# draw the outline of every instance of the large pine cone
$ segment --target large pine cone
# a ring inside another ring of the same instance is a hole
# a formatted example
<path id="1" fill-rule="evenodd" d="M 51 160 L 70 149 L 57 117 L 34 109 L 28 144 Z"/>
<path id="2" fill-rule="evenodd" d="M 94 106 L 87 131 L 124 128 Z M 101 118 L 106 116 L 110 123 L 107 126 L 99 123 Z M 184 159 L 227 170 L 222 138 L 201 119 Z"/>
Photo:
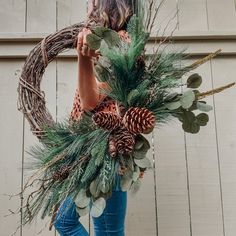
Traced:
<path id="1" fill-rule="evenodd" d="M 131 107 L 125 114 L 123 118 L 123 123 L 128 130 L 129 131 L 132 133 L 136 134 L 141 133 L 146 133 L 144 134 L 150 133 L 153 129 L 155 125 L 155 117 L 153 113 L 147 109 L 145 108 L 135 107 Z"/>
<path id="2" fill-rule="evenodd" d="M 96 112 L 92 117 L 93 120 L 95 124 L 102 128 L 109 130 L 111 130 L 116 129 L 122 125 L 122 122 L 121 117 L 120 117 L 115 114 L 110 112 L 106 112 L 100 111 L 101 112 Z"/>
<path id="3" fill-rule="evenodd" d="M 52 177 L 54 181 L 58 181 L 60 182 L 66 179 L 69 175 L 71 168 L 68 166 L 62 166 L 59 170 L 54 173 Z"/>
<path id="4" fill-rule="evenodd" d="M 121 154 L 128 154 L 132 152 L 134 148 L 135 140 L 135 139 L 134 135 L 129 132 L 125 127 L 121 127 L 116 130 L 115 130 L 114 134 L 115 144 L 117 151 L 118 152 Z"/>

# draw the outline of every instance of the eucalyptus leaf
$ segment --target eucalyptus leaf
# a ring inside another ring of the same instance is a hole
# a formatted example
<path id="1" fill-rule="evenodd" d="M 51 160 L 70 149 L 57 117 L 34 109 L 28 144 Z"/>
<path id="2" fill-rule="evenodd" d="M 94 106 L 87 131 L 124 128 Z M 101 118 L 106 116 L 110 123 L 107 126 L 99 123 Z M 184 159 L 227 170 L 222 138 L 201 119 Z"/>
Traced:
<path id="1" fill-rule="evenodd" d="M 100 183 L 99 186 L 100 190 L 104 193 L 107 193 L 109 190 L 110 185 L 106 183 L 102 182 L 104 183 Z"/>
<path id="2" fill-rule="evenodd" d="M 122 191 L 127 191 L 129 190 L 133 180 L 133 172 L 129 170 L 128 170 L 126 171 L 125 172 L 123 176 L 121 176 L 120 184 L 121 188 Z"/>
<path id="3" fill-rule="evenodd" d="M 187 80 L 187 87 L 190 88 L 197 88 L 201 85 L 202 81 L 202 78 L 199 74 L 195 73 L 196 74 L 192 74 Z"/>
<path id="4" fill-rule="evenodd" d="M 98 185 L 100 184 L 96 181 L 96 179 L 90 183 L 90 185 L 89 189 L 91 193 L 94 197 L 98 197 L 100 192 Z"/>
<path id="5" fill-rule="evenodd" d="M 199 96 L 197 95 L 201 93 L 199 92 L 201 91 L 193 89 L 192 91 L 195 93 L 195 97 Z"/>
<path id="6" fill-rule="evenodd" d="M 132 154 L 135 159 L 141 159 L 145 158 L 145 157 L 147 153 L 150 148 L 150 144 L 149 142 L 144 136 L 140 135 L 136 138 L 136 142 L 135 142 L 133 154 Z M 142 146 L 141 144 L 142 142 Z"/>
<path id="7" fill-rule="evenodd" d="M 182 128 L 183 128 L 185 132 L 192 133 L 194 134 L 199 132 L 200 128 L 200 125 L 199 124 L 195 122 L 191 123 L 186 123 L 188 122 L 182 124 Z"/>
<path id="8" fill-rule="evenodd" d="M 184 92 L 181 98 L 180 99 L 181 106 L 185 109 L 190 108 L 192 105 L 195 99 L 195 93 L 191 90 L 187 90 L 189 91 Z"/>
<path id="9" fill-rule="evenodd" d="M 93 202 L 91 208 L 90 212 L 91 216 L 95 217 L 99 217 L 103 212 L 105 208 L 106 204 L 106 202 L 104 198 L 101 197 L 99 198 Z"/>
<path id="10" fill-rule="evenodd" d="M 177 92 L 173 92 L 175 93 L 172 93 L 166 96 L 164 100 L 165 102 L 172 101 L 177 98 L 179 94 Z"/>
<path id="11" fill-rule="evenodd" d="M 138 140 L 135 142 L 134 149 L 137 150 L 141 149 L 144 144 L 145 143 L 141 140 Z"/>
<path id="12" fill-rule="evenodd" d="M 197 107 L 200 111 L 207 112 L 211 111 L 213 108 L 211 105 L 206 104 L 202 102 L 197 102 Z"/>
<path id="13" fill-rule="evenodd" d="M 105 82 L 109 80 L 110 76 L 110 74 L 108 70 L 104 67 L 101 67 L 103 66 L 97 64 L 97 65 L 94 66 L 94 72 L 97 79 L 98 77 L 99 82 Z"/>
<path id="14" fill-rule="evenodd" d="M 152 165 L 149 159 L 145 157 L 146 158 L 140 159 L 134 159 L 135 164 L 140 167 L 143 168 L 148 168 L 152 167 Z"/>
<path id="15" fill-rule="evenodd" d="M 134 196 L 139 190 L 141 186 L 141 180 L 139 179 L 136 180 L 138 181 L 133 182 L 130 189 L 132 195 Z"/>
<path id="16" fill-rule="evenodd" d="M 84 216 L 88 214 L 89 212 L 89 205 L 84 208 L 80 208 L 76 206 L 76 211 L 80 216 Z"/>
<path id="17" fill-rule="evenodd" d="M 96 35 L 91 33 L 92 34 L 88 34 L 86 37 L 86 40 L 88 44 L 89 48 L 94 49 L 92 50 L 96 50 L 100 48 L 101 44 L 101 38 Z"/>
<path id="18" fill-rule="evenodd" d="M 196 116 L 197 121 L 200 126 L 206 126 L 209 120 L 209 116 L 205 113 L 201 113 Z"/>
<path id="19" fill-rule="evenodd" d="M 104 38 L 104 33 L 112 30 L 106 27 L 101 26 L 97 26 L 94 30 L 94 33 L 98 36 L 102 38 Z"/>
<path id="20" fill-rule="evenodd" d="M 140 168 L 137 166 L 135 166 L 134 171 L 132 176 L 132 180 L 135 181 L 137 181 L 139 177 L 140 173 Z"/>
<path id="21" fill-rule="evenodd" d="M 195 114 L 193 112 L 189 111 L 184 111 L 182 115 L 183 119 L 183 122 L 192 123 L 194 122 L 196 118 L 195 119 Z"/>
<path id="22" fill-rule="evenodd" d="M 181 105 L 180 101 L 176 101 L 176 102 L 165 103 L 165 105 L 169 110 L 173 110 L 178 109 Z"/>
<path id="23" fill-rule="evenodd" d="M 85 189 L 81 189 L 75 198 L 75 200 L 74 201 L 76 206 L 82 208 L 86 207 L 86 205 L 87 207 L 90 201 L 90 199 L 88 196 L 87 198 L 86 191 Z"/>
<path id="24" fill-rule="evenodd" d="M 103 33 L 103 37 L 108 46 L 111 47 L 117 45 L 120 40 L 119 34 L 116 32 L 112 30 L 108 31 L 107 31 Z"/>

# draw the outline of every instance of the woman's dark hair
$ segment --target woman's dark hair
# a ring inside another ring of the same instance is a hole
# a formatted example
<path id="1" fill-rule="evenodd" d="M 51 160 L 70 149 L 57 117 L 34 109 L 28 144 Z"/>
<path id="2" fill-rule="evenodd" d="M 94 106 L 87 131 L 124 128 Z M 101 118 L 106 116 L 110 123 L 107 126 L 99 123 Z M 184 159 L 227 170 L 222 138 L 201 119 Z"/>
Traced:
<path id="1" fill-rule="evenodd" d="M 130 18 L 134 13 L 134 0 L 98 0 L 97 5 L 93 4 L 93 12 L 92 10 L 89 16 L 88 14 L 88 22 L 94 21 L 95 22 L 101 25 L 112 29 L 116 31 L 122 30 L 126 30 L 127 24 Z"/>

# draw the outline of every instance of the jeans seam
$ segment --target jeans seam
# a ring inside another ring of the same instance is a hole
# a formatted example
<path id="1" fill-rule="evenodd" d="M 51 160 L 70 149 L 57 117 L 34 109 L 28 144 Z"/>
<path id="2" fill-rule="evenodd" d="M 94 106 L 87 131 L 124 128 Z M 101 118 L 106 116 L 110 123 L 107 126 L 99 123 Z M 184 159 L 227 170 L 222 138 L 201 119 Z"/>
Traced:
<path id="1" fill-rule="evenodd" d="M 104 220 L 105 228 L 106 236 L 109 236 L 107 230 L 108 232 L 108 228 L 106 222 L 106 211 L 103 218 Z"/>

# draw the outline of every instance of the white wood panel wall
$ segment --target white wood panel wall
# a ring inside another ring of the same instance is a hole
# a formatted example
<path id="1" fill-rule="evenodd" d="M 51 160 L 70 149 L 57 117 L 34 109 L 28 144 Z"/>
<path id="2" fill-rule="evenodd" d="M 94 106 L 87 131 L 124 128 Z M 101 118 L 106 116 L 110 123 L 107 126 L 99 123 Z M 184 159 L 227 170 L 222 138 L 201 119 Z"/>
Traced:
<path id="1" fill-rule="evenodd" d="M 207 98 L 208 102 L 213 105 L 214 110 L 210 112 L 210 121 L 207 127 L 203 127 L 199 134 L 193 135 L 184 133 L 178 121 L 174 120 L 167 126 L 155 129 L 148 137 L 153 146 L 149 153 L 149 157 L 153 162 L 154 168 L 145 175 L 139 194 L 134 197 L 129 194 L 126 221 L 126 235 L 170 236 L 236 236 L 236 161 L 235 157 L 236 147 L 236 107 L 234 103 L 236 96 L 235 89 L 231 89 L 223 93 Z M 26 172 L 22 168 L 22 164 L 28 157 L 26 150 L 39 141 L 31 133 L 28 122 L 17 109 L 17 94 L 18 78 L 26 56 L 41 38 L 48 34 L 67 26 L 81 21 L 86 17 L 87 5 L 86 0 L 0 0 L 0 102 L 1 106 L 0 119 L 0 148 L 1 152 L 0 165 L 0 210 L 0 231 L 2 236 L 7 236 L 14 232 L 16 226 L 20 221 L 20 216 L 3 217 L 9 213 L 8 209 L 16 209 L 21 203 L 20 197 L 10 199 L 5 195 L 19 192 L 27 176 Z M 161 9 L 155 25 L 161 36 L 166 29 L 166 34 L 176 28 L 176 43 L 178 47 L 189 46 L 187 52 L 194 55 L 205 54 L 222 46 L 224 56 L 218 57 L 195 70 L 203 76 L 204 82 L 201 88 L 207 90 L 234 81 L 236 77 L 236 50 L 235 46 L 236 32 L 236 0 L 166 0 Z M 67 57 L 60 57 L 47 67 L 42 84 L 43 89 L 46 94 L 48 106 L 55 120 L 60 120 L 71 110 L 73 98 L 77 81 L 77 60 L 75 51 L 66 52 Z M 56 235 L 55 231 L 48 231 L 47 219 L 43 221 L 39 219 L 33 225 L 18 230 L 15 236 L 35 236 L 43 229 L 41 235 L 48 236 Z M 93 236 L 93 228 L 92 219 L 87 216 L 80 219 L 89 232 Z M 153 30 L 154 37 L 157 30 Z M 168 28 L 164 26 L 169 22 Z M 179 12 L 175 15 L 177 8 Z"/>

